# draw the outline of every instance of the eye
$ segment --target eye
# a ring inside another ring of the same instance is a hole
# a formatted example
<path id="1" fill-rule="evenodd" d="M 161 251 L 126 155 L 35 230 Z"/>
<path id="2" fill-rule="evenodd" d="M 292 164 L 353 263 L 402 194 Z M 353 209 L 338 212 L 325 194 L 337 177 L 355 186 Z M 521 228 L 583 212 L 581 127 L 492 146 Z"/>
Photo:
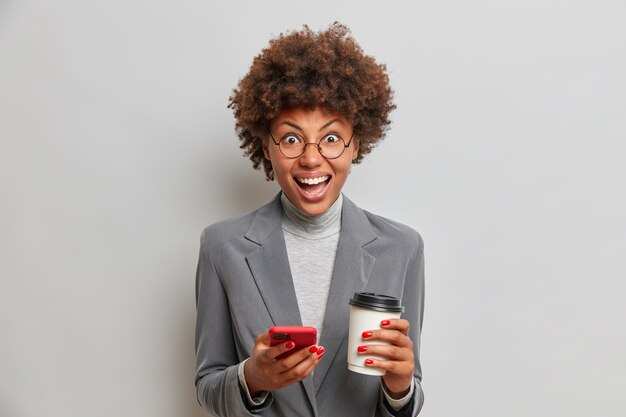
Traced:
<path id="1" fill-rule="evenodd" d="M 285 145 L 296 145 L 301 142 L 301 139 L 297 136 L 293 134 L 288 134 L 281 139 L 281 143 Z"/>
<path id="2" fill-rule="evenodd" d="M 341 141 L 341 139 L 338 135 L 334 134 L 328 134 L 323 138 L 323 142 L 333 144 Z"/>

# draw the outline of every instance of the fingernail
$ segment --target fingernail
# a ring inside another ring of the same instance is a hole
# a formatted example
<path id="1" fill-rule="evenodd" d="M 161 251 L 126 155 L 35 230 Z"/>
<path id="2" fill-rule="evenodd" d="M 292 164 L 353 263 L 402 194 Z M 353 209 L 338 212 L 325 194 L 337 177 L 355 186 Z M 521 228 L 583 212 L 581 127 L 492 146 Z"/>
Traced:
<path id="1" fill-rule="evenodd" d="M 366 352 L 367 350 L 367 346 L 358 346 L 358 352 Z"/>
<path id="2" fill-rule="evenodd" d="M 318 356 L 318 360 L 321 360 L 324 355 L 323 352 L 322 354 Z"/>
<path id="3" fill-rule="evenodd" d="M 320 347 L 317 352 L 318 356 L 322 356 L 324 354 L 325 350 L 323 347 Z"/>
<path id="4" fill-rule="evenodd" d="M 289 342 L 287 342 L 285 346 L 287 349 L 291 349 L 295 347 L 295 343 L 291 341 Z"/>
<path id="5" fill-rule="evenodd" d="M 315 346 L 311 346 L 309 349 L 309 352 L 312 353 L 319 351 L 317 350 L 319 349 Z"/>
<path id="6" fill-rule="evenodd" d="M 362 337 L 364 338 L 368 338 L 372 336 L 372 332 L 370 331 L 365 331 L 362 333 Z"/>
<path id="7" fill-rule="evenodd" d="M 382 327 L 389 326 L 390 324 L 390 320 L 383 320 L 382 322 L 381 320 L 381 325 Z"/>
<path id="8" fill-rule="evenodd" d="M 366 365 L 372 365 L 374 361 L 371 359 L 366 359 L 365 362 Z"/>

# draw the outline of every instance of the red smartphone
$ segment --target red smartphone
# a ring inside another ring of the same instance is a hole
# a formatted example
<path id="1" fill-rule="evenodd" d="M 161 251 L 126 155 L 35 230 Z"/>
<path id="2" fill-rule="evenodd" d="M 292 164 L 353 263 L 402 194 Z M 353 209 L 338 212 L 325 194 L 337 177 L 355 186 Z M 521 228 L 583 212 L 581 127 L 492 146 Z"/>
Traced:
<path id="1" fill-rule="evenodd" d="M 295 347 L 292 349 L 279 355 L 276 359 L 281 359 L 303 348 L 316 344 L 317 332 L 316 327 L 304 326 L 274 326 L 269 329 L 270 342 L 270 346 L 274 346 L 280 344 L 290 341 L 295 342 Z"/>

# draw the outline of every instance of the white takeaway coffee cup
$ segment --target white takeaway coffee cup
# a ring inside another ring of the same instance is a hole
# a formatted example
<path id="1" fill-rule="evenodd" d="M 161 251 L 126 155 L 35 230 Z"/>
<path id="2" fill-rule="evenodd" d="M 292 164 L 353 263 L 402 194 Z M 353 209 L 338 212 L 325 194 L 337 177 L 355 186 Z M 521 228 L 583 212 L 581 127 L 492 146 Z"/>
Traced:
<path id="1" fill-rule="evenodd" d="M 359 354 L 357 350 L 359 346 L 381 344 L 387 345 L 389 343 L 376 340 L 368 341 L 362 338 L 363 331 L 380 329 L 381 321 L 392 318 L 400 318 L 401 314 L 404 310 L 400 300 L 394 297 L 366 292 L 356 292 L 350 302 L 349 340 L 348 341 L 348 369 L 361 374 L 383 376 L 386 370 L 365 366 L 365 359 L 386 359 L 379 356 Z"/>

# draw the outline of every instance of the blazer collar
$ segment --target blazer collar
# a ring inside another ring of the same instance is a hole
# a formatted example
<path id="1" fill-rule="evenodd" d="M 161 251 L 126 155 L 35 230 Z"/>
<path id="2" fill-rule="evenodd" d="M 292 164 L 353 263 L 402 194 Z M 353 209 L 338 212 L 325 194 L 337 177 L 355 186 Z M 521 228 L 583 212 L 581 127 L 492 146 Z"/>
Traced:
<path id="1" fill-rule="evenodd" d="M 244 236 L 249 240 L 260 245 L 262 245 L 272 234 L 276 228 L 282 228 L 282 207 L 280 199 L 281 193 L 280 191 L 271 201 L 257 210 L 256 214 Z"/>
<path id="2" fill-rule="evenodd" d="M 245 238 L 260 245 L 261 245 L 272 235 L 276 228 L 282 228 L 282 207 L 280 199 L 281 193 L 280 191 L 269 203 L 259 209 L 245 234 Z M 351 234 L 355 241 L 362 246 L 376 239 L 377 237 L 362 209 L 358 207 L 349 199 L 343 194 L 342 223 L 341 233 L 347 232 Z"/>

